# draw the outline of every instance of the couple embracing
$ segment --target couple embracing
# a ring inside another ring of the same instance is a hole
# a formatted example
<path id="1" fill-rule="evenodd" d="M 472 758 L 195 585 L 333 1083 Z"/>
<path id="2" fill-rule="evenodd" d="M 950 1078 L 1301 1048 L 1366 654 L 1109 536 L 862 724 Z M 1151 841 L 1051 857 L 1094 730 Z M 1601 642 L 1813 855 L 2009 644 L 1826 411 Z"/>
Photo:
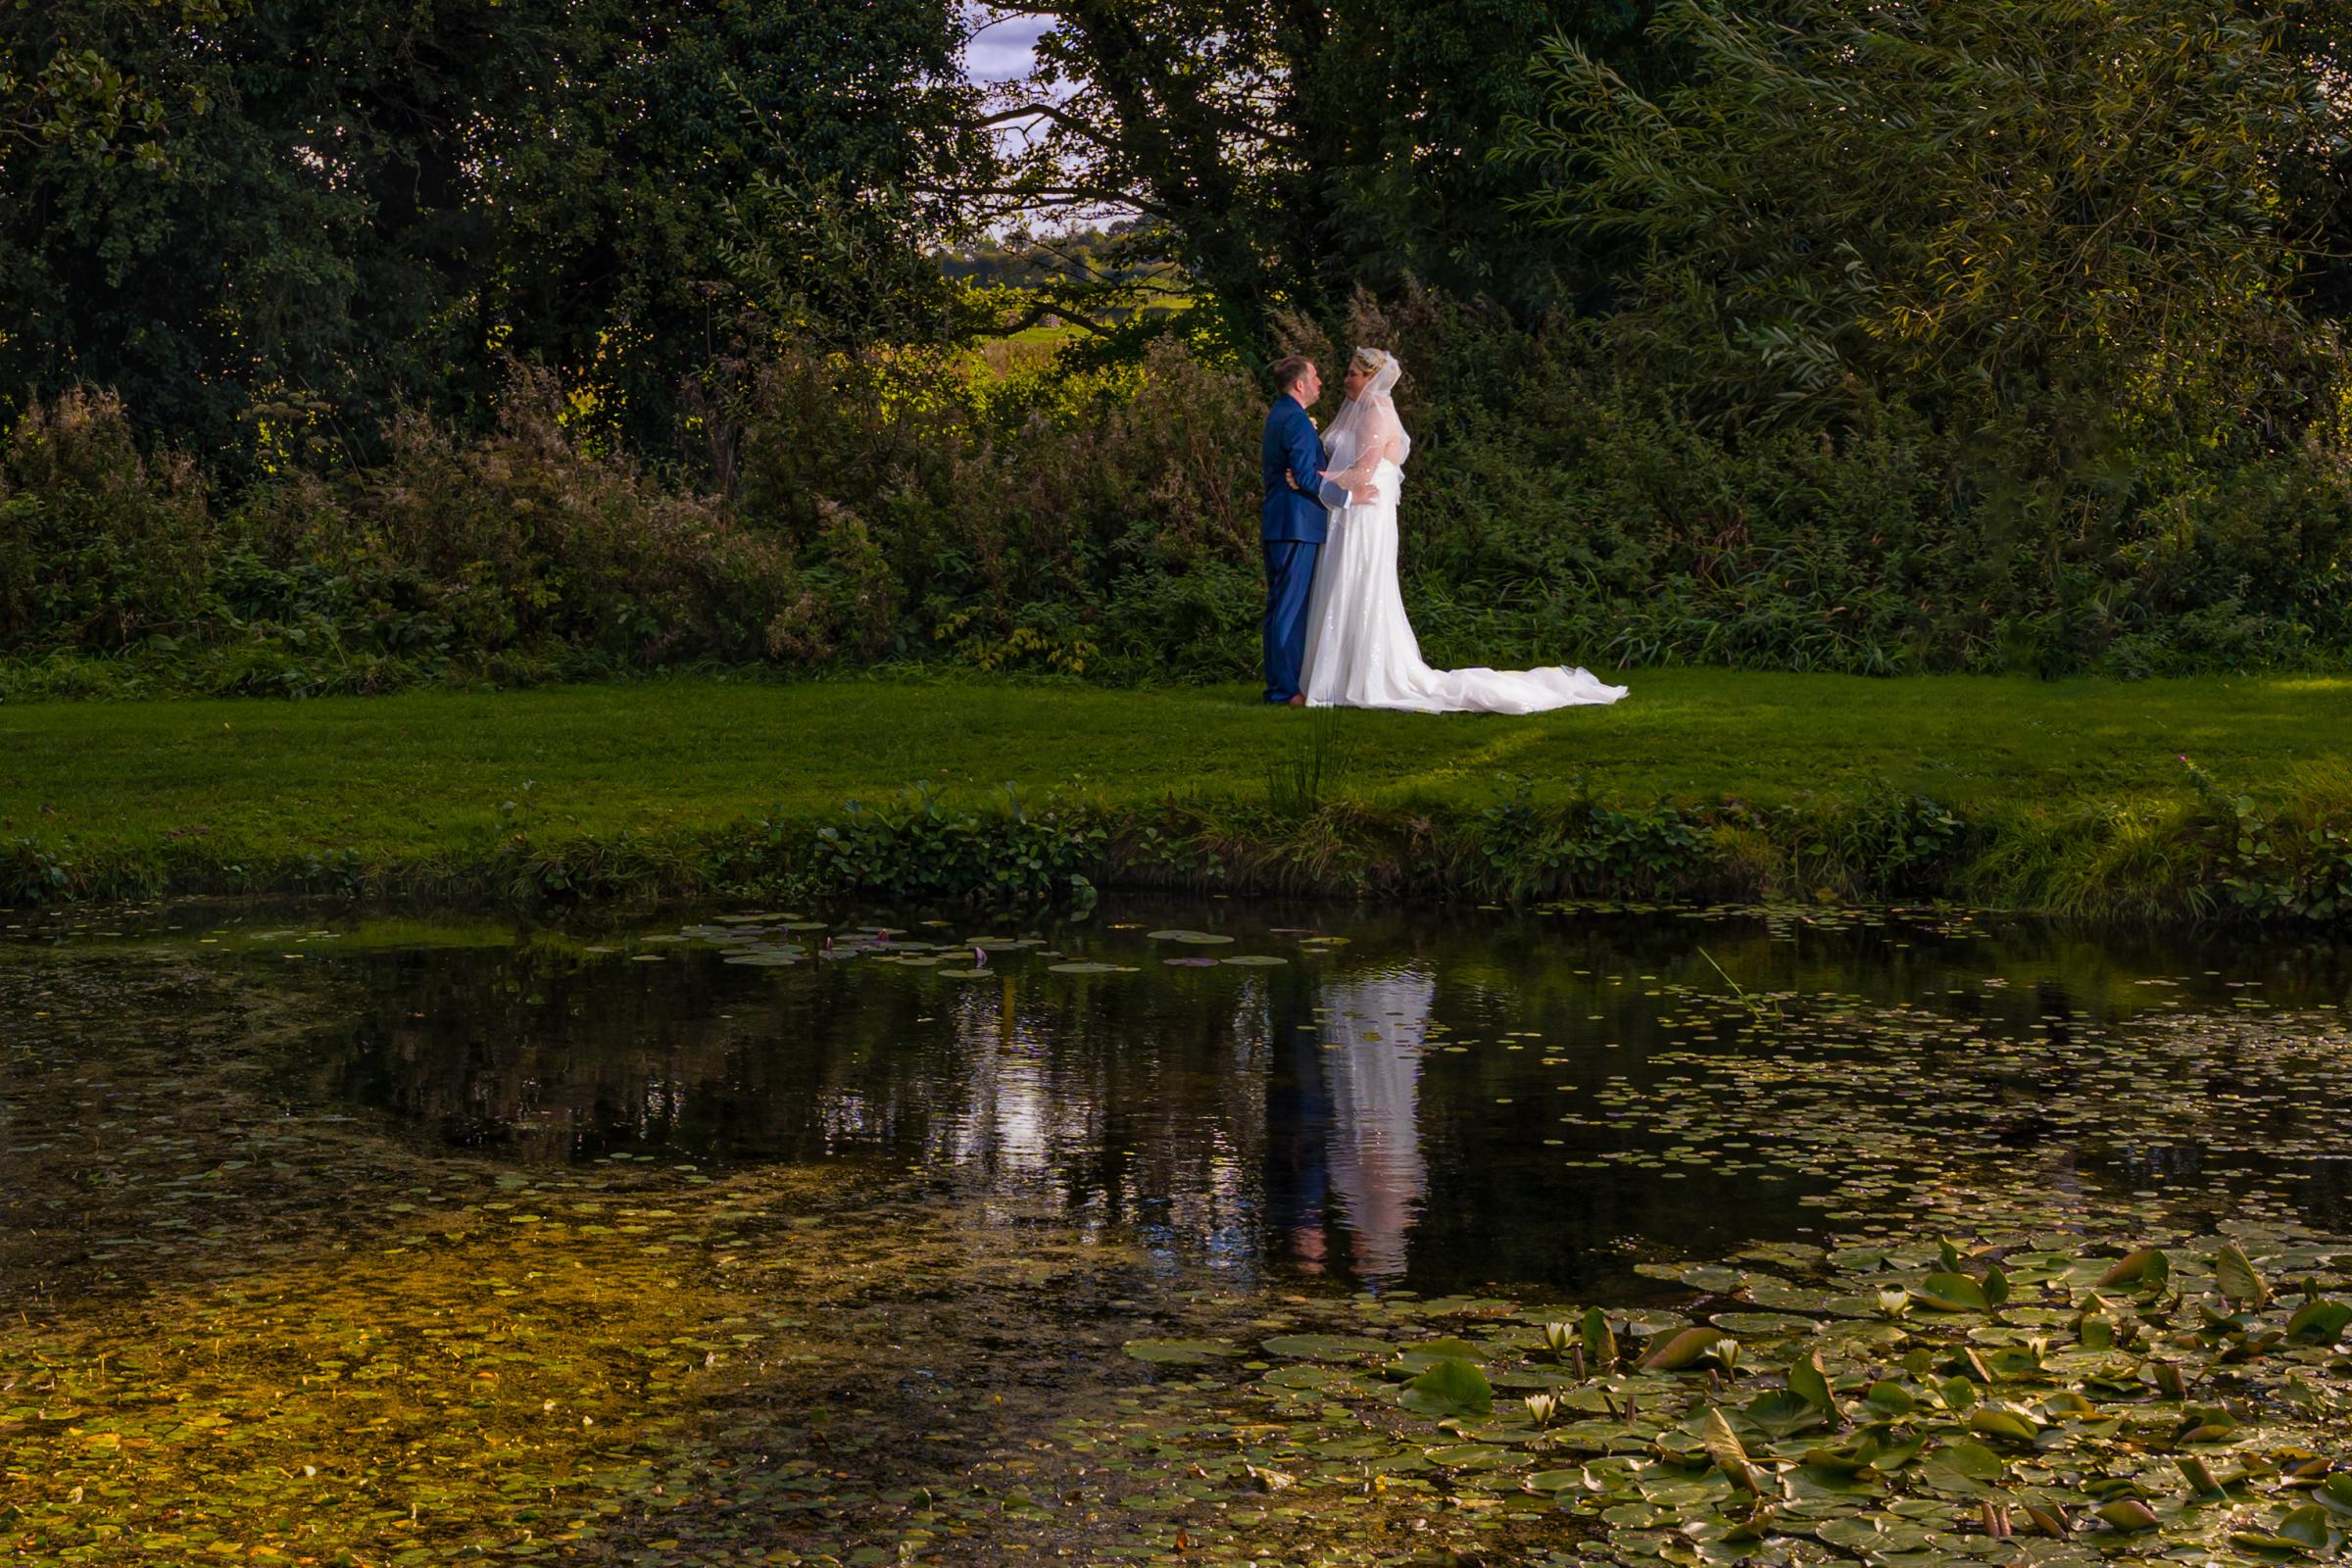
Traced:
<path id="1" fill-rule="evenodd" d="M 1265 491 L 1260 529 L 1269 587 L 1263 628 L 1267 702 L 1277 704 L 1526 713 L 1574 705 L 1612 704 L 1628 689 L 1605 684 L 1583 668 L 1432 670 L 1423 661 L 1401 598 L 1397 572 L 1397 507 L 1410 442 L 1392 402 L 1401 367 L 1384 350 L 1357 349 L 1345 375 L 1343 407 L 1320 438 L 1308 411 L 1323 394 L 1319 371 L 1307 358 L 1285 358 L 1271 367 L 1276 398 L 1265 423 L 1261 451 Z"/>

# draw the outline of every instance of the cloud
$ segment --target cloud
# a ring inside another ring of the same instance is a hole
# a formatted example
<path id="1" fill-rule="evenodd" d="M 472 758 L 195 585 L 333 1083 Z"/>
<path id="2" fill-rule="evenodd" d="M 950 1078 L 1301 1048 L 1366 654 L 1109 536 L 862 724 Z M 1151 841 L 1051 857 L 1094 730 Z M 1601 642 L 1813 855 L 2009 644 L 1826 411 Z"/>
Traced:
<path id="1" fill-rule="evenodd" d="M 1052 18 L 1015 16 L 986 27 L 973 38 L 966 51 L 966 74 L 974 81 L 989 82 L 1016 79 L 1026 74 L 1030 69 L 1034 44 L 1039 35 L 1053 24 Z"/>

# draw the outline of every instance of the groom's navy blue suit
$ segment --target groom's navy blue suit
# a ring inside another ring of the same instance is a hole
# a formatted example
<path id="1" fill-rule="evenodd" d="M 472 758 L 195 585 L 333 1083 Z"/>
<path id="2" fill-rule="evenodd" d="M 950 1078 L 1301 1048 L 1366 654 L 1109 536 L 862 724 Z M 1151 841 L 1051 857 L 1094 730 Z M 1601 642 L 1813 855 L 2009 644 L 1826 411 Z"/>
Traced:
<path id="1" fill-rule="evenodd" d="M 1320 439 L 1303 406 L 1287 393 L 1276 400 L 1265 420 L 1261 442 L 1264 498 L 1261 510 L 1261 542 L 1269 586 L 1262 628 L 1267 702 L 1286 703 L 1298 692 L 1305 642 L 1308 603 L 1318 553 L 1328 531 L 1325 502 L 1300 484 L 1315 484 L 1324 460 Z"/>

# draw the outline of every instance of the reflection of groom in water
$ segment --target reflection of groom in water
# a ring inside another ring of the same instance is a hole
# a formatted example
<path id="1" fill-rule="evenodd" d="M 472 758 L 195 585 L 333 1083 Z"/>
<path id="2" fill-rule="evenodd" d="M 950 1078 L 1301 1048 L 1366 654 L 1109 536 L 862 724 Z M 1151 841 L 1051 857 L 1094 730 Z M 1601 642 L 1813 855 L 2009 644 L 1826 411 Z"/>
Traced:
<path id="1" fill-rule="evenodd" d="M 1281 970 L 1272 978 L 1269 1016 L 1271 1042 L 1263 1181 L 1268 1215 L 1286 1257 L 1304 1272 L 1321 1273 L 1327 1255 L 1326 1219 L 1332 1112 L 1320 1052 L 1320 1032 L 1313 1009 L 1312 982 L 1297 970 Z"/>

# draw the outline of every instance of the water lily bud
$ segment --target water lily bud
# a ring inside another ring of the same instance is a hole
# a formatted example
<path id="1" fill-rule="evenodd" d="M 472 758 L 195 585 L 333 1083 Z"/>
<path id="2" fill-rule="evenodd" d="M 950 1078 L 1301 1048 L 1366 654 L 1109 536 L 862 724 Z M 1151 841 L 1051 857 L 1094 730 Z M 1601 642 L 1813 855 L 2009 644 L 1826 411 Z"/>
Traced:
<path id="1" fill-rule="evenodd" d="M 1899 1318 L 1909 1311 L 1911 1300 L 1908 1291 L 1896 1288 L 1881 1288 L 1878 1293 L 1879 1309 L 1889 1318 Z"/>

